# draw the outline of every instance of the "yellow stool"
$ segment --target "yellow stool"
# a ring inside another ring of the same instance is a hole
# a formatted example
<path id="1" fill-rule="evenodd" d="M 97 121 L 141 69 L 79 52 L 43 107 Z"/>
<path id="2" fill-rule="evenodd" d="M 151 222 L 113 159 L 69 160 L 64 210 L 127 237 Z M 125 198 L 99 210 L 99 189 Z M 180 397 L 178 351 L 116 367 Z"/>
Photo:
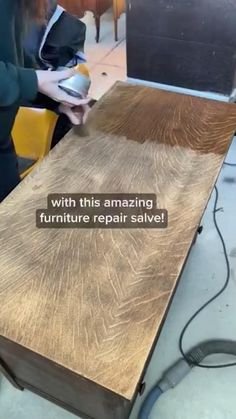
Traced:
<path id="1" fill-rule="evenodd" d="M 50 151 L 52 139 L 58 116 L 54 113 L 46 109 L 28 108 L 20 108 L 16 118 L 12 133 L 13 140 L 15 147 L 17 156 L 21 159 L 29 162 L 28 167 L 23 169 L 21 174 L 21 178 L 24 178 L 48 153 Z"/>
<path id="2" fill-rule="evenodd" d="M 85 76 L 90 77 L 90 74 L 87 66 L 85 65 L 87 64 L 78 64 L 76 67 L 77 71 Z"/>

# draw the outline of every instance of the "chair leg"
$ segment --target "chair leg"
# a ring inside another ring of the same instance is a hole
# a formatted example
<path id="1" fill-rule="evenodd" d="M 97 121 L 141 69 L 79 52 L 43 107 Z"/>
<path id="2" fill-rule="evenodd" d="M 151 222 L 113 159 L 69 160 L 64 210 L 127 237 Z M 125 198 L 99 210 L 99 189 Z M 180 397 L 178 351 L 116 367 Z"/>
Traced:
<path id="1" fill-rule="evenodd" d="M 113 11 L 114 27 L 115 40 L 117 43 L 118 39 L 118 4 L 117 0 L 113 0 Z"/>
<path id="2" fill-rule="evenodd" d="M 100 39 L 100 16 L 96 15 L 95 16 L 96 32 L 96 42 L 98 43 Z"/>
<path id="3" fill-rule="evenodd" d="M 116 16 L 114 16 L 114 24 L 115 38 L 116 43 L 118 40 L 118 20 Z"/>

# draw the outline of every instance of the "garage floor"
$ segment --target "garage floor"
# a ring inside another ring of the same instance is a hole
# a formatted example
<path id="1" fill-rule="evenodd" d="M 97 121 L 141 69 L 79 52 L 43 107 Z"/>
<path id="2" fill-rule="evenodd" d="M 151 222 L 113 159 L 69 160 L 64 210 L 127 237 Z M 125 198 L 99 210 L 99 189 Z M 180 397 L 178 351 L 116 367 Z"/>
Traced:
<path id="1" fill-rule="evenodd" d="M 192 313 L 221 287 L 225 279 L 225 263 L 220 242 L 213 224 L 212 213 L 214 197 L 214 192 L 202 221 L 204 228 L 191 252 L 169 312 L 145 379 L 148 391 L 160 377 L 163 371 L 179 358 L 178 345 L 178 338 L 182 328 Z M 236 419 L 236 399 L 235 395 L 236 379 L 236 367 L 227 369 L 209 370 L 195 368 L 175 389 L 168 392 L 161 397 L 155 407 L 151 419 Z M 231 281 L 228 289 L 218 300 L 209 307 L 194 321 L 186 335 L 185 344 L 186 349 L 205 339 L 218 338 L 236 339 L 236 231 L 236 167 L 224 166 L 218 182 L 219 194 L 219 206 L 224 209 L 217 214 L 219 224 L 225 239 L 231 265 Z M 102 34 L 100 44 L 96 45 L 94 41 L 95 32 L 91 15 L 87 15 L 85 19 L 88 23 L 87 53 L 93 81 L 90 95 L 98 99 L 117 79 L 123 80 L 126 78 L 125 47 L 125 17 L 120 18 L 120 41 L 116 44 L 113 40 L 113 27 L 111 14 L 107 13 L 103 18 L 102 25 Z M 0 419 L 72 419 L 76 417 L 27 391 L 21 392 L 15 389 L 0 375 Z M 236 137 L 230 149 L 227 161 L 236 163 Z M 137 419 L 137 413 L 143 398 L 139 398 L 136 402 L 130 419 Z M 225 356 L 217 357 L 217 362 L 228 361 Z M 195 176 L 201 176 L 200 172 Z"/>

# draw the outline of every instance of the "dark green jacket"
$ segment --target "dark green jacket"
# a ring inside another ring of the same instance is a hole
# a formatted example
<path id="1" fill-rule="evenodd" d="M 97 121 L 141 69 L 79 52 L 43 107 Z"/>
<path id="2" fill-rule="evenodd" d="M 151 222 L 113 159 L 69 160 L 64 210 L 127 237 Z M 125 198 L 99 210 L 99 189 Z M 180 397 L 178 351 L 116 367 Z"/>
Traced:
<path id="1" fill-rule="evenodd" d="M 21 21 L 21 15 L 18 4 L 20 0 L 0 0 L 0 145 L 4 143 L 4 139 L 9 138 L 19 106 L 23 103 L 32 101 L 36 98 L 38 89 L 36 72 L 32 69 L 27 69 L 23 67 L 31 65 L 25 59 L 23 48 L 23 41 L 22 37 L 23 29 Z"/>

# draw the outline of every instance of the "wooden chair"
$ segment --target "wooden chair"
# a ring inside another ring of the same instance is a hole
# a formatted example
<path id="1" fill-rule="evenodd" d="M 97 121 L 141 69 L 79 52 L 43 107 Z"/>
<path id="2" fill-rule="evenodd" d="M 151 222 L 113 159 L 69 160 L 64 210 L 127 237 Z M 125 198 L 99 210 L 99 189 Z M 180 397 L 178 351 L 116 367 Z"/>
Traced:
<path id="1" fill-rule="evenodd" d="M 120 16 L 126 9 L 126 0 L 76 0 L 78 1 L 70 0 L 59 0 L 58 3 L 63 7 L 70 13 L 79 17 L 80 18 L 84 17 L 86 11 L 91 11 L 94 15 L 96 27 L 96 41 L 98 44 L 100 37 L 100 25 L 101 17 L 113 4 L 114 22 L 115 36 L 115 40 L 118 41 L 118 20 Z"/>
<path id="2" fill-rule="evenodd" d="M 117 43 L 118 39 L 118 19 L 120 18 L 121 14 L 125 12 L 126 8 L 126 1 L 124 0 L 113 0 L 113 6 L 114 22 L 115 40 Z"/>
<path id="3" fill-rule="evenodd" d="M 22 178 L 24 178 L 48 153 L 50 151 L 52 139 L 58 116 L 49 110 L 33 108 L 20 108 L 16 118 L 12 133 L 13 140 L 18 158 L 19 166 L 19 170 Z"/>

